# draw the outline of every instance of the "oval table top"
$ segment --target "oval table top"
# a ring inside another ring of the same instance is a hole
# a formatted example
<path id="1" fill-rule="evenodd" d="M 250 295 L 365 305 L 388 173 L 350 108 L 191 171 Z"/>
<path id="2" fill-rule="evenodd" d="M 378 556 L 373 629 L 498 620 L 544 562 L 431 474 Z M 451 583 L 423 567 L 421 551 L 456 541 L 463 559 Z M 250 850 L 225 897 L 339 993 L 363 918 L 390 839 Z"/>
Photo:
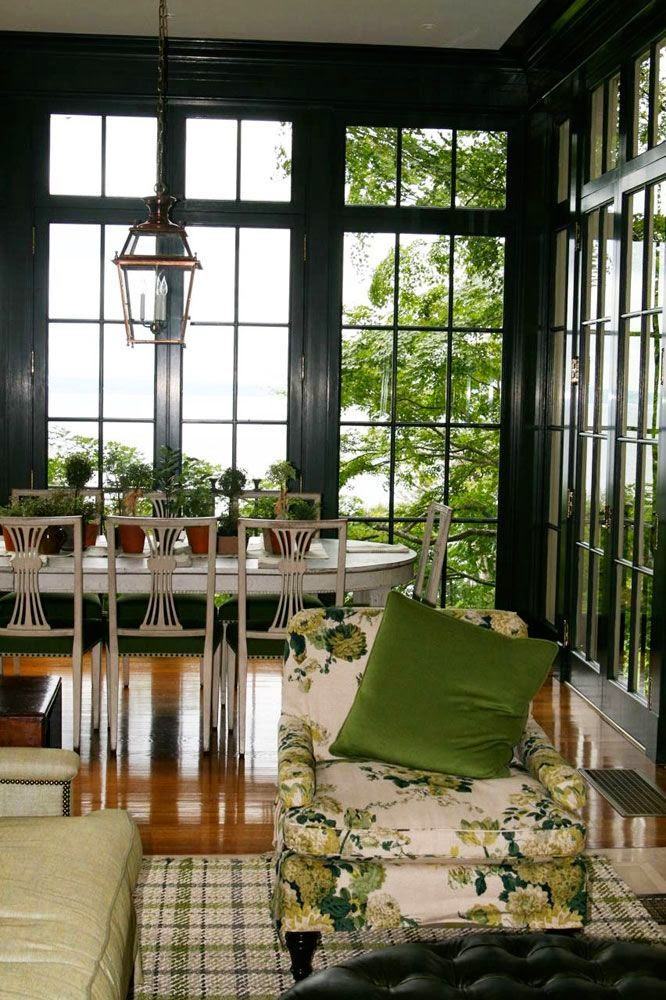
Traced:
<path id="1" fill-rule="evenodd" d="M 352 540 L 347 540 L 346 589 L 356 592 L 384 594 L 392 587 L 411 580 L 416 553 L 405 546 Z M 314 592 L 334 592 L 338 539 L 321 539 L 314 542 L 307 558 L 307 590 Z M 252 538 L 248 547 L 247 570 L 249 593 L 280 593 L 279 558 L 265 554 L 259 538 Z M 45 564 L 40 574 L 40 589 L 44 592 L 67 592 L 73 590 L 72 553 L 45 557 Z M 116 562 L 119 591 L 141 593 L 147 590 L 150 577 L 145 556 L 120 555 Z M 206 557 L 193 556 L 185 548 L 173 577 L 174 591 L 179 592 L 206 590 Z M 83 592 L 102 593 L 108 592 L 108 561 L 101 545 L 85 553 L 83 559 Z M 238 593 L 238 563 L 236 557 L 218 556 L 216 562 L 216 592 Z M 13 578 L 9 557 L 0 546 L 0 590 L 12 590 Z"/>

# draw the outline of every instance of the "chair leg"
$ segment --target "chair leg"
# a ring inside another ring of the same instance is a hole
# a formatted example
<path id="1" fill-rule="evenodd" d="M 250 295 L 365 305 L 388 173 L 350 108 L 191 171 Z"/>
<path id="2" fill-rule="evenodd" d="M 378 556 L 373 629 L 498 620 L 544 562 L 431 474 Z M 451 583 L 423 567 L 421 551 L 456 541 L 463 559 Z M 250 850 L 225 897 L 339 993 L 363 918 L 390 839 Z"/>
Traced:
<path id="1" fill-rule="evenodd" d="M 117 745 L 118 723 L 118 707 L 119 663 L 118 653 L 110 648 L 107 651 L 107 667 L 106 671 L 107 681 L 107 703 L 109 734 L 109 745 L 111 752 L 115 753 Z"/>
<path id="2" fill-rule="evenodd" d="M 0 677 L 3 676 L 4 672 L 4 657 L 0 656 Z"/>
<path id="3" fill-rule="evenodd" d="M 227 697 L 226 701 L 227 707 L 228 729 L 231 734 L 234 731 L 236 718 L 235 706 L 236 672 L 236 656 L 234 650 L 226 644 L 225 649 L 227 689 Z"/>
<path id="4" fill-rule="evenodd" d="M 123 686 L 125 688 L 129 688 L 130 680 L 130 658 L 127 654 L 122 657 L 122 664 Z"/>
<path id="5" fill-rule="evenodd" d="M 213 730 L 217 730 L 218 726 L 220 691 L 221 652 L 221 645 L 219 645 L 214 652 L 213 667 L 211 704 L 211 724 Z"/>
<path id="6" fill-rule="evenodd" d="M 202 657 L 199 662 L 199 671 L 200 687 L 203 687 L 204 683 L 204 660 Z"/>
<path id="7" fill-rule="evenodd" d="M 203 668 L 203 717 L 202 721 L 203 727 L 203 749 L 205 753 L 210 751 L 211 723 L 211 695 L 212 689 L 213 655 L 211 651 L 211 655 L 207 656 L 202 660 Z"/>
<path id="8" fill-rule="evenodd" d="M 13 667 L 13 673 L 17 676 L 20 672 L 20 656 L 15 655 L 12 657 Z"/>
<path id="9" fill-rule="evenodd" d="M 73 708 L 73 747 L 76 752 L 80 749 L 81 721 L 82 672 L 82 656 L 80 652 L 73 656 L 72 663 Z"/>
<path id="10" fill-rule="evenodd" d="M 285 937 L 291 960 L 291 971 L 296 983 L 305 979 L 312 973 L 312 960 L 315 952 L 321 941 L 321 932 L 286 932 Z"/>
<path id="11" fill-rule="evenodd" d="M 246 705 L 247 699 L 247 656 L 241 657 L 239 654 L 238 660 L 238 751 L 240 756 L 245 756 Z"/>
<path id="12" fill-rule="evenodd" d="M 92 705 L 93 727 L 95 731 L 99 731 L 100 721 L 101 695 L 101 672 L 102 650 L 102 643 L 98 643 L 93 649 L 91 654 L 92 666 L 91 670 L 92 676 Z"/>

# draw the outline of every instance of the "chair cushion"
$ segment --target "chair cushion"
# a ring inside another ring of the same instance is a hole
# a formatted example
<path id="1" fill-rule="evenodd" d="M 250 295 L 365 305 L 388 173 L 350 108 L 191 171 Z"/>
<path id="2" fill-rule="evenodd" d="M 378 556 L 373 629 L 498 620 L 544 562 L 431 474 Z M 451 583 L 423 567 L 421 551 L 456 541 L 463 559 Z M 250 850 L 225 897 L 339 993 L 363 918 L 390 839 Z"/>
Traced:
<path id="1" fill-rule="evenodd" d="M 125 811 L 107 810 L 80 817 L 0 818 L 0 994 L 30 1000 L 77 1000 L 82 997 L 125 999 L 133 969 L 136 920 L 132 897 L 140 869 L 142 853 L 138 829 Z"/>
<path id="2" fill-rule="evenodd" d="M 384 613 L 359 689 L 347 717 L 331 749 L 332 755 L 385 761 L 457 775 L 482 778 L 505 777 L 514 747 L 521 736 L 531 700 L 545 679 L 558 650 L 557 644 L 542 639 L 513 639 L 457 620 L 393 591 L 388 596 Z"/>
<path id="3" fill-rule="evenodd" d="M 72 639 L 67 637 L 14 637 L 0 636 L 0 653 L 22 655 L 72 655 Z M 103 639 L 103 607 L 99 596 L 95 594 L 83 594 L 83 651 L 89 650 Z M 66 594 L 41 594 L 42 605 L 49 625 L 53 628 L 71 628 L 73 623 L 73 596 Z M 13 612 L 15 597 L 13 591 L 0 596 L 0 628 L 7 627 Z"/>
<path id="4" fill-rule="evenodd" d="M 511 769 L 509 777 L 501 779 L 473 779 L 405 768 L 385 763 L 328 760 L 316 766 L 316 794 L 310 806 L 286 808 L 282 820 L 284 847 L 302 855 L 327 855 L 364 858 L 434 858 L 484 862 L 526 858 L 532 860 L 573 857 L 585 848 L 585 827 L 576 816 L 557 806 L 540 783 L 516 766 Z"/>
<path id="5" fill-rule="evenodd" d="M 119 636 L 118 646 L 120 655 L 175 656 L 182 655 L 203 656 L 205 643 L 204 637 L 172 637 L 160 638 L 147 634 L 143 636 Z M 180 622 L 184 629 L 201 629 L 205 628 L 206 606 L 206 599 L 204 594 L 179 594 L 174 596 L 176 611 Z M 117 607 L 118 611 L 118 627 L 131 629 L 140 627 L 145 617 L 148 604 L 148 596 L 144 594 L 118 595 Z M 222 630 L 216 614 L 214 624 L 214 643 L 216 647 L 221 640 Z"/>
<path id="6" fill-rule="evenodd" d="M 256 628 L 269 627 L 273 622 L 278 605 L 278 598 L 268 595 L 261 595 L 247 598 L 247 618 L 248 624 Z M 238 599 L 232 596 L 219 606 L 218 613 L 221 621 L 238 621 Z M 315 595 L 305 595 L 303 600 L 305 608 L 320 608 L 324 606 L 321 599 Z"/>
<path id="7" fill-rule="evenodd" d="M 487 934 L 462 936 L 434 944 L 404 944 L 372 951 L 316 973 L 294 986 L 283 995 L 282 1000 L 357 1000 L 399 997 L 403 1000 L 451 1000 L 473 997 L 477 1000 L 582 1000 L 587 997 L 603 1000 L 622 997 L 654 1000 L 666 996 L 666 949 L 664 945 L 641 941 L 600 940 L 580 935 L 564 938 L 541 934 Z"/>
<path id="8" fill-rule="evenodd" d="M 251 638 L 247 640 L 248 650 L 248 655 L 256 657 L 278 657 L 282 658 L 286 653 L 286 639 L 282 638 L 259 638 Z M 226 636 L 227 643 L 234 652 L 238 653 L 239 631 L 238 622 L 230 622 L 227 627 Z M 257 624 L 253 628 L 260 629 L 261 625 Z"/>

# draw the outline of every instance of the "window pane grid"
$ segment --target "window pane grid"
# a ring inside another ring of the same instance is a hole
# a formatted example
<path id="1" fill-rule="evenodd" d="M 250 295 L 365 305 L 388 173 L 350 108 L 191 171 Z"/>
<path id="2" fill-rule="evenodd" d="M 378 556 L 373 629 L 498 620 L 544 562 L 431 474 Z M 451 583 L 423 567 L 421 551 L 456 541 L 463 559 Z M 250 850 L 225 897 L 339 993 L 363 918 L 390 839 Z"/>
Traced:
<path id="1" fill-rule="evenodd" d="M 340 509 L 351 519 L 351 537 L 378 537 L 420 545 L 418 530 L 430 500 L 452 498 L 459 532 L 450 535 L 446 600 L 482 606 L 493 604 L 499 429 L 499 382 L 503 320 L 503 239 L 400 232 L 398 214 L 393 232 L 351 231 L 346 234 L 342 326 Z M 391 204 L 399 214 L 401 205 L 414 205 L 415 131 L 348 129 L 347 204 Z M 452 129 L 450 141 L 439 132 L 437 152 L 450 174 L 451 190 L 446 190 L 445 205 L 457 204 L 456 153 L 464 147 Z M 370 163 L 384 162 L 379 178 L 359 170 L 359 151 L 365 149 Z M 441 191 L 435 202 L 432 185 L 421 203 L 442 206 Z M 472 142 L 462 155 L 475 157 Z"/>

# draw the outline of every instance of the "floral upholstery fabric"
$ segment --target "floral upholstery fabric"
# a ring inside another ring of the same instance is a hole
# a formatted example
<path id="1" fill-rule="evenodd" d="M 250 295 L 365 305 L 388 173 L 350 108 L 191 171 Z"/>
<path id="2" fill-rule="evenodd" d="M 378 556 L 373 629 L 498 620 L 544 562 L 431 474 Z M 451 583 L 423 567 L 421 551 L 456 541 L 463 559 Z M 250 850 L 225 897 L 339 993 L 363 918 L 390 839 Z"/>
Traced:
<path id="1" fill-rule="evenodd" d="M 316 793 L 308 806 L 287 808 L 281 824 L 285 848 L 300 854 L 364 858 L 432 858 L 477 861 L 502 861 L 514 858 L 540 859 L 575 856 L 583 850 L 586 830 L 575 816 L 558 807 L 540 783 L 516 768 L 507 779 L 478 780 L 404 768 L 390 764 L 330 760 L 316 766 Z"/>
<path id="2" fill-rule="evenodd" d="M 515 612 L 492 609 L 479 609 L 445 608 L 442 612 L 459 620 L 474 624 L 480 627 L 495 631 L 505 636 L 513 638 L 528 638 L 528 632 L 527 625 Z"/>
<path id="3" fill-rule="evenodd" d="M 533 720 L 528 721 L 508 779 L 474 780 L 380 763 L 332 759 L 329 749 L 351 707 L 381 620 L 382 608 L 324 608 L 301 612 L 291 620 L 283 681 L 283 701 L 279 740 L 279 786 L 276 813 L 277 880 L 274 901 L 274 918 L 282 931 L 336 931 L 363 927 L 386 928 L 424 923 L 458 922 L 531 929 L 580 927 L 586 912 L 586 870 L 581 855 L 585 845 L 585 827 L 578 816 L 585 802 L 585 787 L 580 775 L 563 760 Z M 450 609 L 456 617 L 516 638 L 528 634 L 525 625 L 515 613 Z"/>
<path id="4" fill-rule="evenodd" d="M 524 861 L 480 866 L 419 862 L 315 858 L 285 852 L 279 857 L 274 905 L 276 918 L 282 931 L 349 931 L 362 928 L 383 929 L 439 923 L 462 923 L 533 930 L 581 927 L 586 915 L 586 866 L 583 858 L 563 859 L 546 863 Z"/>

